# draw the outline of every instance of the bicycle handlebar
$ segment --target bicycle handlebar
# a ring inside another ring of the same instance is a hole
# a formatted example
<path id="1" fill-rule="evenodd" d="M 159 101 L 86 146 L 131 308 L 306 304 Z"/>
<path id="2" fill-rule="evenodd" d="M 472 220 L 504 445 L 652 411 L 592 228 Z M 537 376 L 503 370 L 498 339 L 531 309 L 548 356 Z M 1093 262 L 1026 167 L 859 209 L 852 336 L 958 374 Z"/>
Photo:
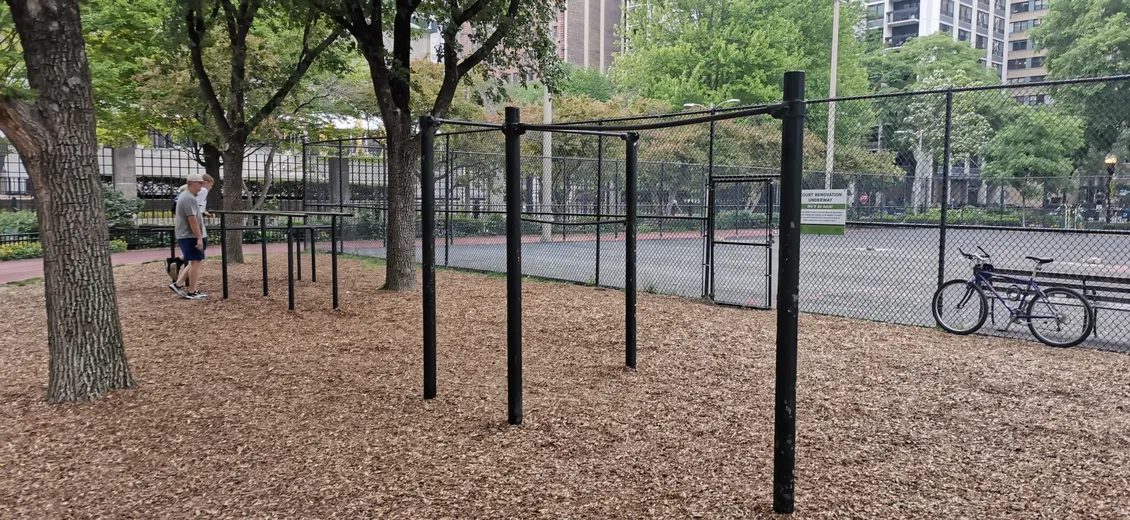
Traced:
<path id="1" fill-rule="evenodd" d="M 975 246 L 983 254 L 979 255 L 965 252 L 962 248 L 958 248 L 959 252 L 966 258 L 970 260 L 976 260 L 983 263 L 987 263 L 992 256 L 979 246 Z"/>

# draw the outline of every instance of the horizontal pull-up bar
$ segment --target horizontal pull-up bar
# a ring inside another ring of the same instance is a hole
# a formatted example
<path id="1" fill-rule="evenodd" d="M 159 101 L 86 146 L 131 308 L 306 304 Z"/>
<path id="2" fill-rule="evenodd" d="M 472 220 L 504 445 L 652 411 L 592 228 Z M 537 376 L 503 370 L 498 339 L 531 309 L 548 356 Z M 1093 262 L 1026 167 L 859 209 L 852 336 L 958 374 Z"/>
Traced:
<path id="1" fill-rule="evenodd" d="M 790 107 L 790 103 L 778 103 L 776 104 L 768 105 L 698 117 L 667 121 L 614 126 L 592 126 L 561 124 L 537 125 L 523 124 L 524 129 L 556 132 L 575 131 L 589 131 L 617 133 L 668 128 L 760 115 L 771 114 L 776 116 L 785 112 Z"/>
<path id="2" fill-rule="evenodd" d="M 545 131 L 557 133 L 611 137 L 626 139 L 628 134 L 624 132 L 605 131 L 584 129 L 564 129 L 558 126 L 551 124 L 521 124 L 520 127 L 523 131 Z M 592 127 L 596 129 L 601 127 Z"/>
<path id="3" fill-rule="evenodd" d="M 432 118 L 432 121 L 436 124 L 447 124 L 461 126 L 466 126 L 482 128 L 497 129 L 502 129 L 504 125 L 500 124 L 480 122 L 473 122 L 457 120 L 452 120 L 436 118 Z"/>
<path id="4" fill-rule="evenodd" d="M 585 222 L 565 222 L 526 218 L 521 218 L 522 221 L 526 222 L 564 226 L 580 226 L 595 225 L 618 224 L 626 224 L 627 220 L 601 220 Z"/>

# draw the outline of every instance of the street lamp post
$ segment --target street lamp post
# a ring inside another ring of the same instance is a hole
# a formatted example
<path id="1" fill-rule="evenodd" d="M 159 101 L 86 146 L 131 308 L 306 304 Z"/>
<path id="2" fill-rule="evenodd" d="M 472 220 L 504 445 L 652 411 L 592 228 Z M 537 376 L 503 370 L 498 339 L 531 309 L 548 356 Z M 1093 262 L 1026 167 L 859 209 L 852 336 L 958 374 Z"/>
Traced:
<path id="1" fill-rule="evenodd" d="M 829 190 L 832 188 L 834 163 L 835 137 L 836 103 L 838 71 L 840 0 L 833 0 L 833 24 L 832 37 L 830 81 L 828 123 L 826 149 L 825 189 Z"/>
<path id="2" fill-rule="evenodd" d="M 1107 194 L 1105 204 L 1106 202 L 1106 223 L 1111 223 L 1111 214 L 1113 210 L 1113 183 L 1115 168 L 1118 159 L 1115 155 L 1111 154 L 1105 158 L 1105 163 L 1107 167 Z"/>
<path id="3" fill-rule="evenodd" d="M 707 263 L 709 267 L 709 274 L 706 280 L 706 295 L 713 299 L 714 295 L 713 284 L 713 267 L 714 263 L 713 248 L 715 229 L 715 190 L 713 179 L 716 123 L 712 120 L 709 127 L 708 160 L 708 165 L 706 189 L 707 233 L 708 238 L 707 247 Z M 739 99 L 729 99 L 717 104 L 711 103 L 707 106 L 696 103 L 685 103 L 684 107 L 689 108 L 696 107 L 709 108 L 710 114 L 714 115 L 717 109 L 727 104 L 740 103 Z"/>

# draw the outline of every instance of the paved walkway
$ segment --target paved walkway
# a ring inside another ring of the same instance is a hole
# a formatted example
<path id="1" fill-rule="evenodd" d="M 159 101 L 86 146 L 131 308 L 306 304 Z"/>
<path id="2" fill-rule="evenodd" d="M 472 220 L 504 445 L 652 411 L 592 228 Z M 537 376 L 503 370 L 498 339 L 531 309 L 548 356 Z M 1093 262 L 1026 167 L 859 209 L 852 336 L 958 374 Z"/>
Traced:
<path id="1" fill-rule="evenodd" d="M 43 277 L 43 264 L 42 259 L 29 259 L 25 260 L 12 260 L 0 262 L 0 285 L 14 282 Z M 128 265 L 163 260 L 169 256 L 169 248 L 134 250 L 111 255 L 112 265 Z M 286 247 L 285 243 L 268 244 L 268 253 L 286 253 Z M 261 250 L 260 245 L 256 244 L 244 245 L 244 254 L 259 254 Z M 219 254 L 218 245 L 215 250 L 215 254 Z M 209 253 L 214 252 L 209 247 Z"/>

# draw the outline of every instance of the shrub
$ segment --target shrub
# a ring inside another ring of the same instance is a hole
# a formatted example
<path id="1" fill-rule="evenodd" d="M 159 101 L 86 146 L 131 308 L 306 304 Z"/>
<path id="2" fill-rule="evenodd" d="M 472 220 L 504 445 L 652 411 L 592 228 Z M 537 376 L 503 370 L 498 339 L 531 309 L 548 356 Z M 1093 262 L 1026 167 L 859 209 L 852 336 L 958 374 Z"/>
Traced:
<path id="1" fill-rule="evenodd" d="M 36 258 L 42 257 L 42 247 L 40 243 L 36 242 L 21 243 L 9 244 L 0 246 L 0 261 Z"/>
<path id="2" fill-rule="evenodd" d="M 117 190 L 108 184 L 103 184 L 102 188 L 104 200 L 104 208 L 109 230 L 132 229 L 136 227 L 135 216 L 144 206 L 144 202 L 138 199 L 128 200 Z"/>
<path id="3" fill-rule="evenodd" d="M 38 221 L 35 211 L 16 211 L 14 212 L 0 213 L 0 234 L 25 234 L 38 232 Z"/>
<path id="4" fill-rule="evenodd" d="M 110 241 L 110 251 L 113 253 L 125 252 L 128 248 L 128 244 L 126 240 L 120 239 L 115 239 Z"/>

